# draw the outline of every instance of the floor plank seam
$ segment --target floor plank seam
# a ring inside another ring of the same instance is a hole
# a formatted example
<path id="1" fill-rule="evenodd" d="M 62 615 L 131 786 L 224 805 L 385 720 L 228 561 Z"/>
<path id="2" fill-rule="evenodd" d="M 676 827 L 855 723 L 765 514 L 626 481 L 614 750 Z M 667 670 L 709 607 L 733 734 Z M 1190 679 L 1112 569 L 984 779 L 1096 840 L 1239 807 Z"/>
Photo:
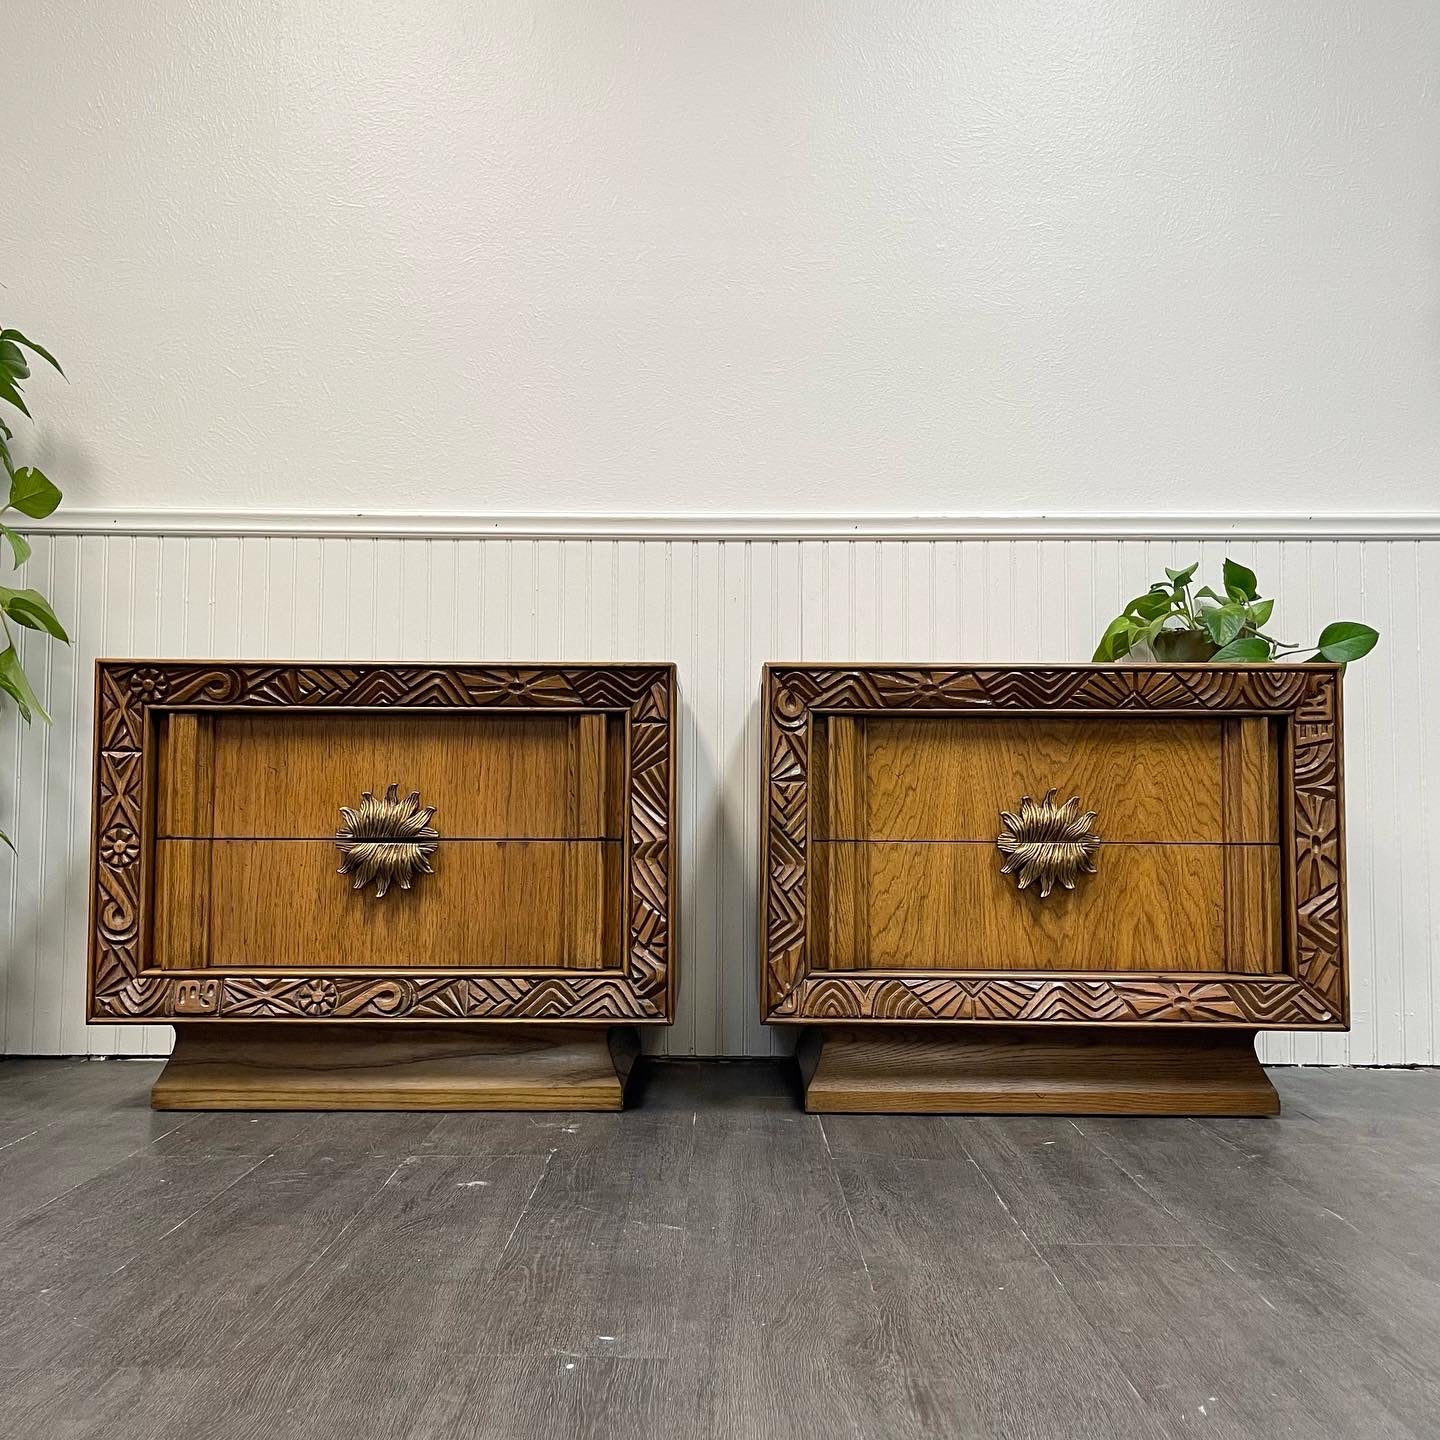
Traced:
<path id="1" fill-rule="evenodd" d="M 260 1158 L 208 1198 L 180 1221 L 118 1267 L 106 1278 L 113 1278 L 129 1267 L 136 1259 L 161 1245 L 167 1239 L 208 1209 L 233 1189 L 248 1176 L 266 1164 L 273 1156 L 267 1155 Z"/>
<path id="2" fill-rule="evenodd" d="M 552 1148 L 547 1152 L 540 1173 L 521 1206 L 515 1221 L 501 1246 L 497 1249 L 494 1269 L 498 1270 L 502 1264 L 519 1229 L 529 1211 L 532 1202 L 549 1173 L 550 1165 L 558 1149 Z"/>
<path id="3" fill-rule="evenodd" d="M 877 1293 L 864 1248 L 860 1241 L 858 1231 L 848 1197 L 845 1193 L 843 1181 L 823 1121 L 823 1117 L 817 1116 L 816 1120 L 828 1159 L 830 1172 L 848 1224 L 858 1257 L 865 1275 L 868 1287 L 872 1295 Z"/>
<path id="4" fill-rule="evenodd" d="M 1183 1222 L 1138 1176 L 1127 1169 L 1108 1149 L 1101 1138 L 1091 1135 L 1085 1136 L 1102 1157 L 1123 1175 L 1171 1220 L 1179 1227 L 1183 1228 Z M 1181 1123 L 1199 1129 L 1196 1120 L 1186 1119 Z M 1072 1122 L 1079 1133 L 1086 1134 L 1076 1122 Z"/>
<path id="5" fill-rule="evenodd" d="M 183 1121 L 177 1125 L 121 1156 L 113 1163 L 59 1192 L 43 1203 L 19 1214 L 9 1217 L 8 1224 L 10 1226 L 29 1221 L 72 1193 L 110 1174 L 151 1149 L 159 1141 L 174 1133 L 187 1122 Z"/>
<path id="6" fill-rule="evenodd" d="M 1024 1241 L 1048 1273 L 1058 1289 L 1063 1292 L 1065 1288 L 1058 1274 L 1043 1254 L 1007 1201 L 982 1163 L 966 1147 L 969 1160 L 991 1191 L 999 1205 Z"/>

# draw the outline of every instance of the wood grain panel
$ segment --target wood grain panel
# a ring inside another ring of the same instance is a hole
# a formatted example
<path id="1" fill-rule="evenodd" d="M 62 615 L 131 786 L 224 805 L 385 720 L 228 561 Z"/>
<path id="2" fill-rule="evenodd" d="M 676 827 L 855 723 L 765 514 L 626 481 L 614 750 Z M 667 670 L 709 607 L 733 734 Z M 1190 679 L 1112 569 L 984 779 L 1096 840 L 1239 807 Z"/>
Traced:
<path id="1" fill-rule="evenodd" d="M 1222 789 L 1224 809 L 1224 836 L 1230 842 L 1278 842 L 1281 805 L 1278 783 L 1278 739 L 1273 721 L 1263 716 L 1239 717 L 1224 724 L 1222 744 Z"/>
<path id="2" fill-rule="evenodd" d="M 281 714 L 240 712 L 213 716 L 213 832 L 217 838 L 320 838 L 334 835 L 341 805 L 355 806 L 364 790 L 380 794 L 391 782 L 437 807 L 435 825 L 445 837 L 619 838 L 622 820 L 615 761 L 622 726 L 603 715 L 499 717 L 489 715 L 433 716 L 322 713 Z M 161 836 L 181 837 L 212 832 L 178 827 L 189 813 L 177 809 L 162 816 Z M 168 764 L 185 765 L 190 751 L 172 744 L 165 749 Z M 193 718 L 176 714 L 168 724 L 184 723 Z"/>
<path id="3" fill-rule="evenodd" d="M 830 746 L 861 748 L 862 804 L 830 818 L 833 838 L 992 840 L 999 831 L 1001 810 L 1014 810 L 1025 792 L 1038 798 L 1053 785 L 1061 801 L 1078 794 L 1083 809 L 1098 811 L 1097 830 L 1106 840 L 1174 843 L 1225 839 L 1222 800 L 1222 722 L 1215 719 L 1002 717 L 870 718 L 829 717 Z M 853 742 L 842 733 L 852 725 L 861 732 Z M 842 829 L 852 814 L 858 829 Z"/>
<path id="4" fill-rule="evenodd" d="M 160 727 L 158 795 L 158 834 L 212 836 L 215 792 L 215 716 L 193 712 L 180 712 L 166 717 Z"/>
<path id="5" fill-rule="evenodd" d="M 571 724 L 573 729 L 566 752 L 566 778 L 568 803 L 564 834 L 584 837 L 618 834 L 618 826 L 608 823 L 607 816 L 618 815 L 618 809 L 607 793 L 607 766 L 607 717 L 593 713 L 576 717 Z"/>
<path id="6" fill-rule="evenodd" d="M 160 766 L 156 785 L 159 833 L 202 836 L 213 835 L 214 777 L 214 716 L 189 712 L 171 714 L 160 728 Z M 166 876 L 165 904 L 154 913 L 156 951 L 177 967 L 189 968 L 206 965 L 209 928 L 209 879 L 211 860 L 209 844 L 201 842 L 175 854 Z"/>
<path id="7" fill-rule="evenodd" d="M 1108 845 L 1101 851 L 1098 874 L 1084 877 L 1074 892 L 1057 891 L 1044 901 L 1000 874 L 1000 857 L 991 845 L 888 842 L 819 842 L 814 849 L 828 880 L 824 962 L 829 968 L 1148 971 L 1224 971 L 1231 968 L 1232 937 L 1225 924 L 1226 847 L 1206 845 L 1146 846 Z M 1256 923 L 1233 942 L 1248 971 L 1275 969 L 1277 913 L 1272 907 L 1269 926 Z M 1278 883 L 1278 849 L 1253 846 L 1259 860 L 1255 871 Z M 839 894 L 857 869 L 862 890 L 858 899 Z M 855 930 L 855 915 L 865 916 L 864 929 Z"/>
<path id="8" fill-rule="evenodd" d="M 808 930 L 826 950 L 826 957 L 818 961 L 819 966 L 840 969 L 858 968 L 865 950 L 869 924 L 866 847 L 857 843 L 816 846 L 812 886 L 808 895 Z M 864 727 L 846 717 L 837 717 L 816 733 L 824 738 L 816 754 L 813 829 L 817 835 L 862 835 L 866 830 Z"/>
<path id="9" fill-rule="evenodd" d="M 210 1022 L 180 1027 L 175 1051 L 152 1090 L 152 1106 L 166 1110 L 371 1110 L 398 1111 L 553 1110 L 622 1110 L 624 1087 L 639 1046 L 632 1027 L 581 1031 L 539 1027 L 483 1031 L 472 1026 L 249 1024 L 240 1026 Z"/>
<path id="10" fill-rule="evenodd" d="M 1224 893 L 1227 969 L 1234 973 L 1277 974 L 1283 970 L 1282 889 L 1279 846 L 1267 845 L 1231 845 L 1224 848 Z"/>
<path id="11" fill-rule="evenodd" d="M 392 890 L 383 900 L 353 890 L 337 870 L 335 845 L 321 840 L 270 841 L 166 839 L 156 844 L 156 909 L 161 916 L 172 913 L 195 871 L 197 850 L 208 852 L 209 929 L 203 943 L 180 944 L 173 929 L 158 930 L 156 963 L 164 968 L 393 966 L 419 968 L 608 968 L 620 965 L 619 874 L 622 848 L 618 842 L 467 841 L 442 843 L 433 860 L 434 874 L 420 877 L 411 891 Z"/>
<path id="12" fill-rule="evenodd" d="M 1280 1112 L 1279 1098 L 1256 1057 L 1252 1032 L 1194 1030 L 1163 1032 L 1062 1028 L 1026 1032 L 981 1026 L 957 1031 L 807 1031 L 800 1050 L 806 1109 L 813 1113 L 909 1113 L 1269 1116 Z"/>

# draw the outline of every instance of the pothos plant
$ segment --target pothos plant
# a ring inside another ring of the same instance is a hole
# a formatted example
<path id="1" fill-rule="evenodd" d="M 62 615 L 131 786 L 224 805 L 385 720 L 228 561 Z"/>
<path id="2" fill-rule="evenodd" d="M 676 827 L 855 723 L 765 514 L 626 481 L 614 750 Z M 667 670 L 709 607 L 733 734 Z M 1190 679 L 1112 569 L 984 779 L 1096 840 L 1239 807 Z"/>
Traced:
<path id="1" fill-rule="evenodd" d="M 4 648 L 0 652 L 0 692 L 11 697 L 27 725 L 35 717 L 49 721 L 22 666 L 13 626 L 40 631 L 68 644 L 68 636 L 47 600 L 37 590 L 0 585 L 0 625 L 3 629 Z M 33 465 L 16 466 L 10 448 L 14 435 L 6 410 L 0 407 L 0 461 L 3 465 L 0 516 L 13 512 L 36 520 L 50 515 L 61 501 L 61 492 L 45 474 Z M 28 419 L 30 415 L 20 386 L 31 374 L 27 351 L 64 374 L 54 356 L 16 329 L 0 329 L 0 401 Z M 18 571 L 30 557 L 31 549 L 26 539 L 0 517 L 0 537 L 9 545 L 14 570 Z M 0 830 L 0 840 L 14 849 L 9 837 Z"/>
<path id="2" fill-rule="evenodd" d="M 1167 581 L 1153 583 L 1146 593 L 1131 600 L 1105 631 L 1092 659 L 1111 663 L 1143 650 L 1161 661 L 1267 662 L 1302 651 L 1312 651 L 1307 660 L 1345 663 L 1365 656 L 1379 640 L 1376 629 L 1355 621 L 1337 621 L 1326 626 L 1313 646 L 1285 643 L 1266 633 L 1275 602 L 1259 595 L 1256 574 L 1242 564 L 1227 558 L 1223 565 L 1223 594 L 1208 586 L 1193 589 L 1198 562 L 1180 570 L 1166 568 Z"/>

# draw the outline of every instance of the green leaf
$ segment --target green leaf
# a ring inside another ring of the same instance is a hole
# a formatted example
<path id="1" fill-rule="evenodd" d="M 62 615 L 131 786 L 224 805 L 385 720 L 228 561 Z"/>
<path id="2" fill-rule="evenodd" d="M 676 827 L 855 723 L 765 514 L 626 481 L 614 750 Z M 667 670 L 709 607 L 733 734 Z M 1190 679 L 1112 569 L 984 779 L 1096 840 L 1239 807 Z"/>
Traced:
<path id="1" fill-rule="evenodd" d="M 10 506 L 31 518 L 45 518 L 54 512 L 63 497 L 60 491 L 41 471 L 32 467 L 22 467 L 14 472 L 11 481 L 9 499 Z"/>
<path id="2" fill-rule="evenodd" d="M 15 701 L 24 720 L 29 723 L 36 714 L 48 723 L 50 718 L 41 705 L 24 672 L 15 648 L 12 644 L 0 653 L 0 689 L 10 694 Z"/>
<path id="3" fill-rule="evenodd" d="M 1188 585 L 1198 568 L 1198 561 L 1183 570 L 1176 570 L 1165 566 L 1165 573 L 1177 590 L 1181 589 Z"/>
<path id="4" fill-rule="evenodd" d="M 0 610 L 26 628 L 43 631 L 68 644 L 69 638 L 46 598 L 34 589 L 16 590 L 0 587 Z"/>
<path id="5" fill-rule="evenodd" d="M 0 370 L 7 371 L 15 380 L 22 380 L 30 376 L 30 367 L 19 347 L 9 340 L 0 338 Z"/>
<path id="6" fill-rule="evenodd" d="M 1246 618 L 1243 608 L 1233 604 L 1215 608 L 1207 608 L 1200 616 L 1201 625 L 1214 643 L 1223 648 L 1238 637 L 1245 626 Z"/>
<path id="7" fill-rule="evenodd" d="M 1345 663 L 1363 657 L 1373 649 L 1379 638 L 1378 632 L 1370 626 L 1358 622 L 1340 621 L 1326 626 L 1317 641 L 1317 658 L 1336 663 Z"/>
<path id="8" fill-rule="evenodd" d="M 19 391 L 7 374 L 0 374 L 0 399 L 7 401 L 28 417 L 30 414 L 23 400 Z"/>
<path id="9" fill-rule="evenodd" d="M 0 830 L 0 842 L 3 842 L 13 853 L 17 853 L 16 848 L 8 835 L 2 830 Z"/>
<path id="10" fill-rule="evenodd" d="M 1168 591 L 1162 590 L 1158 592 L 1150 592 L 1130 602 L 1126 607 L 1126 613 L 1135 615 L 1145 620 L 1150 621 L 1170 613 L 1172 602 Z"/>
<path id="11" fill-rule="evenodd" d="M 8 477 L 14 475 L 14 467 L 7 441 L 0 438 L 0 460 Z"/>
<path id="12" fill-rule="evenodd" d="M 1258 636 L 1243 636 L 1233 640 L 1221 648 L 1212 658 L 1212 662 L 1239 662 L 1266 661 L 1270 659 L 1270 646 Z"/>
<path id="13" fill-rule="evenodd" d="M 1238 592 L 1238 598 L 1253 600 L 1258 597 L 1257 578 L 1253 571 L 1233 560 L 1226 558 L 1223 565 L 1223 577 L 1225 586 L 1228 592 Z"/>
<path id="14" fill-rule="evenodd" d="M 1092 661 L 1101 663 L 1116 661 L 1129 653 L 1133 642 L 1134 625 L 1128 616 L 1122 615 L 1115 618 L 1106 629 L 1092 657 Z"/>
<path id="15" fill-rule="evenodd" d="M 6 329 L 0 332 L 0 341 L 7 341 L 21 345 L 45 360 L 63 377 L 64 373 L 58 362 L 48 350 L 24 336 L 20 331 L 13 329 Z"/>
<path id="16" fill-rule="evenodd" d="M 1148 648 L 1153 649 L 1156 637 L 1164 630 L 1170 617 L 1168 614 L 1159 616 L 1153 619 L 1133 638 L 1135 642 L 1142 643 Z"/>
<path id="17" fill-rule="evenodd" d="M 11 547 L 14 559 L 14 568 L 18 570 L 28 559 L 32 552 L 28 540 L 0 521 L 0 535 L 7 539 Z"/>
<path id="18" fill-rule="evenodd" d="M 1267 622 L 1272 614 L 1275 603 L 1273 599 L 1256 599 L 1247 608 L 1250 625 L 1257 630 L 1261 629 Z"/>

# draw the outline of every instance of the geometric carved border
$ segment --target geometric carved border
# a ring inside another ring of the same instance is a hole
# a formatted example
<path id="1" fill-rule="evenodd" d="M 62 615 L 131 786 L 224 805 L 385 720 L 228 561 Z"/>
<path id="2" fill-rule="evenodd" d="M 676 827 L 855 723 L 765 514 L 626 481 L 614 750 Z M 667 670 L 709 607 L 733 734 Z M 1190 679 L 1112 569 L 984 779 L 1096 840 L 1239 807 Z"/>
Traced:
<path id="1" fill-rule="evenodd" d="M 98 664 L 89 1018 L 95 1022 L 168 1021 L 196 1018 L 456 1021 L 461 1020 L 664 1023 L 674 1018 L 675 952 L 675 670 L 671 665 L 277 664 L 101 660 Z M 470 970 L 450 975 L 410 975 L 391 969 L 233 972 L 199 977 L 146 968 L 140 949 L 148 716 L 152 710 L 234 707 L 617 711 L 628 713 L 629 780 L 624 873 L 626 936 L 624 963 L 617 971 L 515 975 Z"/>
<path id="2" fill-rule="evenodd" d="M 1344 1029 L 1348 1024 L 1343 845 L 1343 782 L 1339 667 L 1324 665 L 1217 666 L 1183 665 L 964 667 L 766 666 L 764 694 L 765 790 L 762 844 L 762 1009 L 768 1021 L 966 1022 L 1158 1024 Z M 951 972 L 810 971 L 807 950 L 807 864 L 811 719 L 817 714 L 1010 712 L 1263 713 L 1288 717 L 1292 749 L 1288 895 L 1293 949 L 1288 974 L 1267 976 L 1054 976 L 1021 971 L 975 977 Z"/>

